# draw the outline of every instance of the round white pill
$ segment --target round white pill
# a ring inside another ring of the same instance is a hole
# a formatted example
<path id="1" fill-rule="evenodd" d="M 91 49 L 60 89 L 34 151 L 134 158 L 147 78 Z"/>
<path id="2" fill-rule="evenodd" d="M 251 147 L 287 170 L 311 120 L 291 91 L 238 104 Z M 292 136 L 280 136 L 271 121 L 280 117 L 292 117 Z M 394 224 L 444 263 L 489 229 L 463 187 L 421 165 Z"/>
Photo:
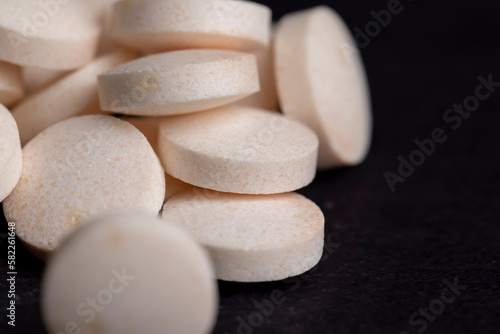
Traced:
<path id="1" fill-rule="evenodd" d="M 100 32 L 99 24 L 89 8 L 83 1 L 70 1 L 2 0 L 0 15 L 0 59 L 23 66 L 36 67 L 57 70 L 68 70 L 80 67 L 91 61 L 95 53 Z"/>
<path id="2" fill-rule="evenodd" d="M 212 329 L 218 309 L 217 288 L 212 265 L 206 252 L 184 231 L 174 226 L 166 224 L 159 219 L 136 214 L 100 217 L 75 232 L 51 258 L 43 279 L 41 304 L 44 322 L 51 333 L 68 333 L 68 328 L 74 333 L 109 333 L 132 334 L 142 333 L 157 334 L 169 333 L 196 334 L 208 334 Z"/>
<path id="3" fill-rule="evenodd" d="M 149 52 L 160 52 L 178 49 L 207 48 L 219 49 L 248 50 L 269 45 L 271 26 L 271 10 L 266 6 L 248 1 L 208 0 L 125 0 L 115 4 L 113 8 L 113 15 L 111 32 L 113 38 L 127 46 Z"/>
<path id="4" fill-rule="evenodd" d="M 300 195 L 293 193 L 263 196 L 241 195 L 218 193 L 212 196 L 201 196 L 191 192 L 186 192 L 173 197 L 164 206 L 163 217 L 167 223 L 182 226 L 196 238 L 209 252 L 214 263 L 217 278 L 222 280 L 244 282 L 257 282 L 279 280 L 302 274 L 318 263 L 322 255 L 324 240 L 324 218 L 322 212 L 314 203 Z"/>
<path id="5" fill-rule="evenodd" d="M 254 55 L 234 51 L 216 50 L 184 50 L 164 53 L 141 58 L 122 65 L 99 76 L 99 93 L 102 110 L 118 112 L 125 114 L 143 116 L 175 115 L 205 110 L 228 104 L 260 90 L 256 59 Z"/>
<path id="6" fill-rule="evenodd" d="M 195 114 L 164 118 L 160 125 L 159 142 L 159 154 L 167 173 L 187 183 L 201 187 L 219 191 L 246 194 L 272 194 L 293 191 L 308 185 L 315 177 L 318 143 L 318 139 L 314 132 L 299 122 L 284 117 L 278 113 L 247 107 L 232 106 Z"/>
<path id="7" fill-rule="evenodd" d="M 2 202 L 12 191 L 18 182 L 22 171 L 22 153 L 17 126 L 9 110 L 0 104 L 0 202 Z"/>
<path id="8" fill-rule="evenodd" d="M 0 104 L 9 107 L 20 100 L 24 96 L 24 91 L 22 81 L 22 75 L 21 68 L 15 65 L 0 61 Z"/>
<path id="9" fill-rule="evenodd" d="M 324 169 L 360 163 L 366 156 L 371 138 L 371 117 L 369 92 L 363 66 L 351 34 L 340 17 L 328 7 L 319 7 L 285 16 L 278 24 L 275 40 L 275 65 L 278 93 L 284 114 L 295 118 L 310 126 L 319 135 L 320 143 L 318 167 Z"/>
<path id="10" fill-rule="evenodd" d="M 88 115 L 65 120 L 45 130 L 26 145 L 23 150 L 24 164 L 21 179 L 12 193 L 3 203 L 5 215 L 8 221 L 16 222 L 17 236 L 37 255 L 43 258 L 47 253 L 58 247 L 60 243 L 83 219 L 106 212 L 124 209 L 143 211 L 156 216 L 163 204 L 165 192 L 165 180 L 164 171 L 158 158 L 142 133 L 130 124 L 109 116 L 95 115 Z"/>
<path id="11" fill-rule="evenodd" d="M 12 113 L 18 124 L 21 137 L 21 141 L 23 146 L 30 140 L 43 130 L 56 123 L 65 119 L 84 114 L 95 113 L 97 108 L 98 98 L 97 77 L 98 75 L 134 58 L 134 53 L 129 51 L 117 51 L 101 57 L 100 57 L 84 67 L 66 76 L 60 80 L 36 94 L 26 99 L 14 109 Z"/>

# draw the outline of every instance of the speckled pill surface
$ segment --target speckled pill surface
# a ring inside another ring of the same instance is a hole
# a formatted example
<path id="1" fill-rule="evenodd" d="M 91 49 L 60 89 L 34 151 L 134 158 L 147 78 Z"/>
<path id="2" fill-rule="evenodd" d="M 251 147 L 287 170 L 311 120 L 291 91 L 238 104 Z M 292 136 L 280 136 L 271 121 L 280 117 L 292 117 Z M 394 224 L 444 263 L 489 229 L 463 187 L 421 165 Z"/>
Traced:
<path id="1" fill-rule="evenodd" d="M 22 169 L 22 153 L 17 126 L 9 110 L 0 104 L 0 202 L 2 202 L 12 191 L 16 185 L 21 175 Z"/>
<path id="2" fill-rule="evenodd" d="M 279 280 L 302 274 L 318 263 L 322 255 L 324 239 L 324 218 L 320 209 L 312 202 L 299 194 L 291 193 L 275 195 L 259 196 L 218 193 L 212 196 L 200 196 L 192 192 L 185 192 L 171 198 L 164 206 L 163 217 L 166 223 L 184 227 L 201 244 L 207 248 L 213 260 L 217 277 L 221 280 L 243 282 L 258 282 Z"/>
<path id="3" fill-rule="evenodd" d="M 160 52 L 179 49 L 206 48 L 240 50 L 249 50 L 269 45 L 271 26 L 271 10 L 266 6 L 249 1 L 207 0 L 125 0 L 114 4 L 111 32 L 114 39 L 127 46 L 148 52 Z"/>
<path id="4" fill-rule="evenodd" d="M 275 37 L 275 51 L 274 55 L 278 94 L 283 113 L 299 120 L 310 126 L 319 135 L 320 143 L 318 167 L 322 169 L 359 164 L 367 154 L 371 139 L 371 116 L 369 92 L 361 58 L 355 50 L 356 45 L 347 27 L 337 13 L 327 7 L 317 7 L 313 9 L 287 15 L 279 22 Z"/>
<path id="5" fill-rule="evenodd" d="M 100 28 L 97 20 L 88 6 L 82 1 L 60 1 L 44 2 L 36 0 L 2 0 L 0 15 L 0 59 L 17 65 L 57 70 L 66 70 L 75 69 L 84 65 L 91 61 L 95 53 L 100 32 Z"/>
<path id="6" fill-rule="evenodd" d="M 234 102 L 260 90 L 256 59 L 254 55 L 234 51 L 218 50 L 183 50 L 158 54 L 138 59 L 120 66 L 99 76 L 99 92 L 101 108 L 107 111 L 112 111 L 130 115 L 146 116 L 175 115 L 206 110 Z"/>
<path id="7" fill-rule="evenodd" d="M 60 333 L 67 331 L 68 324 L 83 333 L 158 334 L 170 333 L 195 334 L 209 334 L 216 319 L 218 307 L 217 287 L 212 264 L 206 252 L 183 230 L 163 222 L 159 219 L 136 214 L 98 217 L 74 233 L 51 258 L 43 278 L 41 303 L 43 319 L 49 332 Z"/>
<path id="8" fill-rule="evenodd" d="M 178 116 L 165 118 L 160 124 L 159 141 L 159 155 L 168 174 L 187 183 L 209 189 L 226 192 L 245 194 L 272 194 L 293 191 L 308 185 L 314 178 L 316 170 L 318 139 L 314 132 L 304 125 L 274 112 L 247 107 L 231 106 L 189 115 Z"/>
<path id="9" fill-rule="evenodd" d="M 24 164 L 21 178 L 15 189 L 3 203 L 4 212 L 8 221 L 16 222 L 17 237 L 36 255 L 42 258 L 58 247 L 63 239 L 84 219 L 110 211 L 121 210 L 136 210 L 146 212 L 153 216 L 157 215 L 164 201 L 165 189 L 165 180 L 164 171 L 158 158 L 142 133 L 130 124 L 109 116 L 97 115 L 87 115 L 73 118 L 60 122 L 42 132 L 26 145 L 23 149 Z"/>
<path id="10" fill-rule="evenodd" d="M 21 137 L 21 141 L 23 146 L 44 129 L 60 121 L 76 116 L 86 114 L 95 113 L 98 100 L 97 75 L 135 58 L 135 53 L 128 51 L 117 51 L 98 58 L 84 67 L 68 75 L 34 95 L 26 99 L 14 109 L 12 113 L 18 124 Z"/>
<path id="11" fill-rule="evenodd" d="M 0 104 L 9 107 L 20 100 L 24 96 L 24 91 L 22 81 L 22 75 L 21 68 L 15 65 L 0 61 Z"/>

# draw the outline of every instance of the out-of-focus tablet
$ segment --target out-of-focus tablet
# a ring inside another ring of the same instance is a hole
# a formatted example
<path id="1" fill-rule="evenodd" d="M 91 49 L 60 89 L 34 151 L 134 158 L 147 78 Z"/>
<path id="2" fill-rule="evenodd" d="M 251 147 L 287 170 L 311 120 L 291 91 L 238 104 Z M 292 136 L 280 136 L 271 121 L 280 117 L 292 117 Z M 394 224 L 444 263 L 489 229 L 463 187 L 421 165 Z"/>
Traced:
<path id="1" fill-rule="evenodd" d="M 95 53 L 100 32 L 99 24 L 89 8 L 83 1 L 68 1 L 8 0 L 2 0 L 0 15 L 0 60 L 8 61 L 17 65 L 57 70 L 66 70 L 75 69 L 84 65 L 91 61 Z"/>
<path id="2" fill-rule="evenodd" d="M 25 91 L 27 95 L 33 94 L 43 89 L 52 84 L 56 81 L 60 79 L 65 75 L 71 72 L 63 71 L 49 70 L 37 68 L 27 67 L 22 67 L 22 76 L 23 84 Z"/>
<path id="3" fill-rule="evenodd" d="M 158 135 L 159 125 L 161 121 L 161 117 L 127 117 L 123 119 L 133 125 L 139 130 L 140 130 L 147 139 L 150 144 L 156 153 L 158 146 Z"/>
<path id="4" fill-rule="evenodd" d="M 95 112 L 98 100 L 97 83 L 97 75 L 113 68 L 123 63 L 134 59 L 134 53 L 129 51 L 117 51 L 101 57 L 84 67 L 66 76 L 62 79 L 38 93 L 26 99 L 14 109 L 12 113 L 18 124 L 21 137 L 21 142 L 23 146 L 30 140 L 43 130 L 52 125 L 65 119 L 84 114 Z"/>
<path id="5" fill-rule="evenodd" d="M 216 50 L 183 50 L 164 53 L 141 58 L 122 65 L 98 77 L 101 109 L 130 115 L 147 116 L 174 115 L 206 110 L 234 102 L 260 90 L 256 59 L 254 55 L 234 51 Z"/>
<path id="6" fill-rule="evenodd" d="M 21 68 L 15 65 L 0 61 L 0 103 L 8 107 L 12 105 L 18 101 L 23 97 L 24 92 L 22 82 Z"/>
<path id="7" fill-rule="evenodd" d="M 21 178 L 15 189 L 3 203 L 4 212 L 8 221 L 16 222 L 17 235 L 28 248 L 41 258 L 58 247 L 63 239 L 67 235 L 86 218 L 119 209 L 143 211 L 152 215 L 157 215 L 164 201 L 165 189 L 165 180 L 164 171 L 158 158 L 144 136 L 131 124 L 109 116 L 95 115 L 88 115 L 72 118 L 58 123 L 42 132 L 23 148 L 24 165 Z"/>
<path id="8" fill-rule="evenodd" d="M 116 40 L 127 46 L 149 52 L 160 52 L 178 49 L 205 48 L 241 50 L 248 50 L 269 45 L 271 32 L 271 11 L 268 7 L 249 1 L 209 0 L 127 0 L 116 3 L 113 8 L 112 31 L 112 37 Z"/>
<path id="9" fill-rule="evenodd" d="M 256 55 L 258 65 L 260 86 L 260 91 L 244 99 L 235 102 L 235 104 L 240 105 L 253 107 L 276 111 L 279 111 L 279 105 L 275 82 L 275 78 L 273 60 L 273 49 L 272 46 L 251 52 Z"/>
<path id="10" fill-rule="evenodd" d="M 41 300 L 43 319 L 50 333 L 67 333 L 67 328 L 74 328 L 70 332 L 135 334 L 139 333 L 160 334 L 166 333 L 199 334 L 208 334 L 212 329 L 218 309 L 218 297 L 213 268 L 208 255 L 186 232 L 174 226 L 166 224 L 158 219 L 137 214 L 99 217 L 75 232 L 51 258 L 43 279 Z"/>
<path id="11" fill-rule="evenodd" d="M 279 280 L 304 273 L 318 263 L 322 255 L 324 239 L 324 218 L 322 212 L 314 203 L 300 195 L 293 193 L 263 196 L 241 195 L 218 193 L 218 196 L 208 197 L 197 196 L 192 193 L 183 193 L 172 198 L 164 205 L 163 218 L 167 223 L 183 227 L 208 249 L 214 263 L 217 278 L 222 280 L 244 282 L 257 282 Z"/>
<path id="12" fill-rule="evenodd" d="M 275 38 L 275 65 L 278 93 L 283 113 L 295 118 L 310 126 L 319 135 L 320 143 L 318 167 L 324 169 L 360 163 L 366 156 L 371 138 L 371 116 L 369 92 L 362 62 L 355 48 L 355 43 L 348 29 L 340 17 L 328 7 L 318 7 L 314 9 L 288 15 L 279 22 Z"/>
<path id="13" fill-rule="evenodd" d="M 0 203 L 9 195 L 16 185 L 21 175 L 22 169 L 22 153 L 17 126 L 16 123 L 11 114 L 4 106 L 0 104 Z"/>
<path id="14" fill-rule="evenodd" d="M 160 123 L 159 144 L 159 154 L 167 173 L 187 183 L 209 189 L 226 192 L 245 194 L 272 194 L 293 191 L 308 185 L 315 177 L 318 143 L 318 139 L 312 130 L 300 123 L 273 112 L 247 107 L 232 106 L 190 115 L 167 117 Z"/>

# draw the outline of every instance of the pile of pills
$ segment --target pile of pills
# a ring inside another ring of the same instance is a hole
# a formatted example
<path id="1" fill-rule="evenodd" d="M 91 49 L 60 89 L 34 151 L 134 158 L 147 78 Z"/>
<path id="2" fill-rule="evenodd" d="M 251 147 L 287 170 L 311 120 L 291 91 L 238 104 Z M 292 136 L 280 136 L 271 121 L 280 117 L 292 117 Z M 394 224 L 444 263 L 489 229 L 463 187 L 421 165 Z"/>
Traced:
<path id="1" fill-rule="evenodd" d="M 7 221 L 16 223 L 17 238 L 35 255 L 47 263 L 42 289 L 43 318 L 49 331 L 55 333 L 210 333 L 218 313 L 217 279 L 238 282 L 261 282 L 279 280 L 304 273 L 316 265 L 322 256 L 324 237 L 324 215 L 313 202 L 294 192 L 312 183 L 317 170 L 356 165 L 366 157 L 371 137 L 371 117 L 368 88 L 359 54 L 345 51 L 354 48 L 354 42 L 342 19 L 328 7 L 319 7 L 285 16 L 273 28 L 269 7 L 244 0 L 139 0 L 75 1 L 0 0 L 0 198 Z"/>

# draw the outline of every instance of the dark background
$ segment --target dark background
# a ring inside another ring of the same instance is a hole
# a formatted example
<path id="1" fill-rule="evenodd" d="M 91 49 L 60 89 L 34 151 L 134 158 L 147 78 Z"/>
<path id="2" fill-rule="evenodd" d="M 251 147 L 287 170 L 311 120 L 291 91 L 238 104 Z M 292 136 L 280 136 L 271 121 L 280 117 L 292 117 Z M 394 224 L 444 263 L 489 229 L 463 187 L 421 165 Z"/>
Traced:
<path id="1" fill-rule="evenodd" d="M 494 81 L 500 81 L 500 25 L 495 1 L 460 1 L 400 0 L 404 9 L 361 50 L 370 83 L 375 124 L 372 150 L 366 162 L 357 167 L 321 173 L 312 185 L 301 191 L 322 207 L 326 218 L 326 237 L 335 245 L 313 271 L 293 280 L 259 284 L 220 283 L 220 312 L 214 333 L 286 333 L 290 334 L 351 333 L 383 334 L 416 333 L 500 333 L 500 269 L 499 122 L 500 88 L 454 131 L 443 119 L 445 111 L 474 93 L 480 76 L 492 75 Z M 43 333 L 38 301 L 42 265 L 23 249 L 17 247 L 17 332 L 5 325 L 5 311 L 1 311 L 1 333 Z M 387 9 L 388 0 L 304 1 L 260 1 L 273 8 L 275 21 L 285 13 L 325 3 L 337 10 L 352 31 L 357 27 L 364 31 L 366 23 L 375 20 L 369 12 Z M 407 158 L 416 147 L 413 140 L 429 138 L 435 128 L 443 128 L 448 138 L 445 143 L 437 145 L 435 152 L 392 192 L 384 178 L 385 171 L 397 172 L 399 155 Z M 411 315 L 440 297 L 445 285 L 443 280 L 454 281 L 456 277 L 465 290 L 434 319 L 413 325 L 408 322 Z M 0 302 L 2 310 L 6 309 L 6 236 L 1 234 L 0 271 Z M 255 303 L 270 299 L 273 292 L 283 294 L 279 305 L 275 304 L 262 318 Z M 3 222 L 1 232 L 7 232 Z"/>

